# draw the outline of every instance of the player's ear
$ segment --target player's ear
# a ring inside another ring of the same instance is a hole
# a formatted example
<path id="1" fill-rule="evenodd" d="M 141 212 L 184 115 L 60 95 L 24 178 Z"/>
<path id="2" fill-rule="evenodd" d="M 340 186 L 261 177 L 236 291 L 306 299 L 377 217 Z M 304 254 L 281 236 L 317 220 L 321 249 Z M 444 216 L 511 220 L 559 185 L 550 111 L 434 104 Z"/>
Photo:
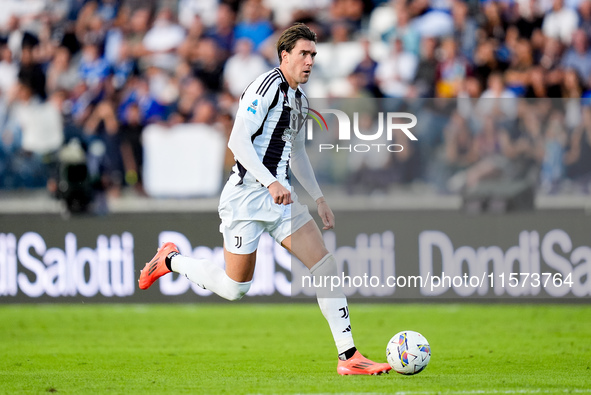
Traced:
<path id="1" fill-rule="evenodd" d="M 282 62 L 286 60 L 289 53 L 285 50 L 282 50 L 281 54 L 281 58 Z"/>

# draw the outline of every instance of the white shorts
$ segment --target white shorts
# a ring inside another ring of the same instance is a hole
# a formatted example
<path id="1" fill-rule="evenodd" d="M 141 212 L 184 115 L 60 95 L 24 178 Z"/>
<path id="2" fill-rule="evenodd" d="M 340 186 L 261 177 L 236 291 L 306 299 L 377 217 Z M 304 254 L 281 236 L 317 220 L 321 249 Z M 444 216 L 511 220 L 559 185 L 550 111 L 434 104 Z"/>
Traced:
<path id="1" fill-rule="evenodd" d="M 218 210 L 221 220 L 220 231 L 223 235 L 226 250 L 235 254 L 249 254 L 256 251 L 261 234 L 266 231 L 279 243 L 292 234 L 312 219 L 306 205 L 300 204 L 294 191 L 288 184 L 284 183 L 285 187 L 291 190 L 292 204 L 288 205 L 282 205 L 274 203 L 268 189 L 260 184 L 248 184 L 237 185 L 227 182 L 221 194 Z"/>

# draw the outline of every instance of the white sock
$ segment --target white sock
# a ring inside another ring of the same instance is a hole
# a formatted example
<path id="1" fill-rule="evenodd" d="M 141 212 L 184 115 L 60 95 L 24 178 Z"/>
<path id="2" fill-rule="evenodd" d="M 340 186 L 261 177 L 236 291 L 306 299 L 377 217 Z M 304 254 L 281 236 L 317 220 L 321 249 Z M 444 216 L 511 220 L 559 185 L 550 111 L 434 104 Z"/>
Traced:
<path id="1" fill-rule="evenodd" d="M 191 281 L 202 288 L 207 289 L 228 300 L 234 301 L 242 298 L 248 291 L 252 282 L 237 282 L 231 279 L 222 268 L 207 260 L 203 259 L 196 259 L 180 255 L 176 255 L 171 260 L 171 268 L 174 272 L 182 274 Z"/>
<path id="2" fill-rule="evenodd" d="M 354 343 L 351 328 L 347 300 L 340 287 L 330 288 L 331 280 L 327 282 L 330 286 L 316 289 L 318 303 L 321 310 L 330 327 L 339 355 L 354 347 Z M 314 277 L 319 277 L 319 280 L 334 276 L 338 276 L 335 259 L 332 254 L 328 254 L 309 270 Z M 322 282 L 317 280 L 316 285 Z"/>

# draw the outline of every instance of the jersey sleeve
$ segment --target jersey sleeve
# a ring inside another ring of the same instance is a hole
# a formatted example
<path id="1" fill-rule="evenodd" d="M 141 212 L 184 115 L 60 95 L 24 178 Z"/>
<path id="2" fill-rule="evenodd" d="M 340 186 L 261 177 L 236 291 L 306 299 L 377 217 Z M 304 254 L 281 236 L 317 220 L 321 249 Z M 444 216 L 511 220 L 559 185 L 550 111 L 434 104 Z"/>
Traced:
<path id="1" fill-rule="evenodd" d="M 293 174 L 314 201 L 323 196 L 323 194 L 318 184 L 311 164 L 305 148 L 305 128 L 302 128 L 297 135 L 292 147 L 292 153 L 290 161 L 290 167 Z"/>
<path id="2" fill-rule="evenodd" d="M 268 112 L 277 90 L 276 86 L 261 90 L 261 86 L 265 80 L 261 84 L 257 79 L 243 93 L 239 102 L 239 106 L 236 117 L 242 117 L 251 135 L 252 136 L 261 126 L 265 120 Z"/>
<path id="3" fill-rule="evenodd" d="M 242 95 L 233 128 L 229 139 L 228 146 L 234 155 L 235 159 L 260 182 L 266 187 L 277 180 L 267 168 L 263 164 L 257 154 L 252 142 L 252 136 L 259 131 L 266 119 L 267 114 L 277 91 L 276 86 L 265 90 L 260 90 L 261 84 L 256 81 L 248 87 Z"/>

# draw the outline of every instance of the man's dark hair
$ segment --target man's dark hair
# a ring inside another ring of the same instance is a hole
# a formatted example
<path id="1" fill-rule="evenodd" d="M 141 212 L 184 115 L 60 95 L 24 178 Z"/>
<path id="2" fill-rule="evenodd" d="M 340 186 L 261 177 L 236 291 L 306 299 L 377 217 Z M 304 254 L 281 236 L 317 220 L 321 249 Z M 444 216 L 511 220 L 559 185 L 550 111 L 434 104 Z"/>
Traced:
<path id="1" fill-rule="evenodd" d="M 295 46 L 297 41 L 301 39 L 317 42 L 317 37 L 316 33 L 312 31 L 309 27 L 302 23 L 296 23 L 290 27 L 283 32 L 279 38 L 277 42 L 277 52 L 280 63 L 281 63 L 281 54 L 283 50 L 287 51 L 289 54 Z"/>

